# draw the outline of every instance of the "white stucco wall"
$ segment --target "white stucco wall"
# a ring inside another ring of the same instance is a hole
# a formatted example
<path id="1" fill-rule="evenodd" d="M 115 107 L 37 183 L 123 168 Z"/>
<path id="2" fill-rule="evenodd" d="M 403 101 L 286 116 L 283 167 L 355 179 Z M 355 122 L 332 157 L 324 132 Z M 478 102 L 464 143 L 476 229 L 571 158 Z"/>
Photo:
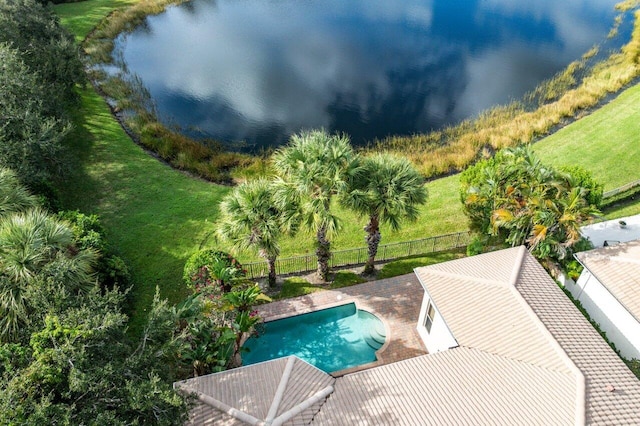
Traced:
<path id="1" fill-rule="evenodd" d="M 433 305 L 435 309 L 435 316 L 432 323 L 431 332 L 427 333 L 425 326 L 425 322 L 427 309 L 430 298 L 426 291 L 423 299 L 417 326 L 417 330 L 423 341 L 429 353 L 434 353 L 449 349 L 458 346 L 457 342 L 448 327 L 445 321 L 438 310 L 436 305 Z"/>
<path id="2" fill-rule="evenodd" d="M 577 300 L 578 299 L 594 321 L 599 324 L 602 331 L 606 332 L 608 339 L 614 343 L 623 357 L 640 359 L 640 324 L 626 309 L 589 271 L 585 268 L 574 287 L 569 289 Z"/>

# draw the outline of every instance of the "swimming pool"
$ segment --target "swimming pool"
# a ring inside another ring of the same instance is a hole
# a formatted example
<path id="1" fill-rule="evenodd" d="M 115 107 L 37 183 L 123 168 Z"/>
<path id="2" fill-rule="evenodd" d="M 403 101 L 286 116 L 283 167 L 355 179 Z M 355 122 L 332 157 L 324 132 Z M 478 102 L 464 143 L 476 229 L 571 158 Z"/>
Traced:
<path id="1" fill-rule="evenodd" d="M 356 308 L 355 302 L 344 305 L 265 323 L 263 331 L 256 337 L 249 338 L 243 347 L 249 350 L 243 353 L 242 357 L 244 366 L 285 356 L 295 355 L 327 373 L 338 371 L 376 361 L 375 352 L 385 343 L 386 335 L 383 323 L 373 314 Z"/>

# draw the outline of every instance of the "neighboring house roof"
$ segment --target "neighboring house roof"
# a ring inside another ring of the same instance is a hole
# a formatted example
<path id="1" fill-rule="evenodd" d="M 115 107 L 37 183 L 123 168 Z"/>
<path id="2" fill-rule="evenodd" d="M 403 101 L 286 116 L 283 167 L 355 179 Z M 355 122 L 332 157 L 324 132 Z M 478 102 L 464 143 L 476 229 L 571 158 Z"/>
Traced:
<path id="1" fill-rule="evenodd" d="M 312 425 L 375 425 L 379 424 L 408 425 L 449 424 L 640 424 L 640 382 L 605 342 L 523 246 L 416 269 L 417 275 L 459 344 L 456 348 L 346 375 L 335 380 L 334 389 L 311 421 Z M 251 387 L 259 387 L 264 373 L 256 371 L 241 377 L 246 393 L 237 393 L 228 400 L 246 407 L 264 404 L 258 396 L 264 393 Z M 208 387 L 229 386 L 225 381 L 208 382 Z M 316 392 L 315 388 L 303 393 L 301 400 Z M 264 418 L 264 410 L 255 418 Z M 300 385 L 299 392 L 307 389 Z"/>
<path id="2" fill-rule="evenodd" d="M 575 256 L 602 285 L 606 287 L 613 296 L 640 322 L 640 239 L 628 242 L 578 253 Z"/>
<path id="3" fill-rule="evenodd" d="M 222 425 L 226 426 L 247 424 L 300 425 L 307 425 L 318 411 L 328 395 L 333 389 L 334 378 L 297 357 L 291 356 L 177 382 L 173 386 L 181 391 L 197 395 L 197 403 L 190 413 L 190 425 Z"/>
<path id="4" fill-rule="evenodd" d="M 582 226 L 580 231 L 583 236 L 587 238 L 593 243 L 594 247 L 602 247 L 607 242 L 627 242 L 640 238 L 640 214 L 637 215 L 599 222 L 588 225 Z M 625 222 L 625 226 L 621 226 L 620 221 Z"/>

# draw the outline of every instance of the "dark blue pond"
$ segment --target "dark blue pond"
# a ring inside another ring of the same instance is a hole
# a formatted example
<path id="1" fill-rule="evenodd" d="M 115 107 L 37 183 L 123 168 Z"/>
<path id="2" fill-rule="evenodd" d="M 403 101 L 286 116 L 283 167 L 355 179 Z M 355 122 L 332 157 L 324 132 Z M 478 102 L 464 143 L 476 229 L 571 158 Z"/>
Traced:
<path id="1" fill-rule="evenodd" d="M 150 92 L 162 120 L 192 136 L 213 138 L 230 143 L 246 141 L 245 151 L 281 144 L 292 134 L 302 129 L 323 127 L 331 131 L 347 132 L 357 144 L 394 134 L 404 135 L 432 130 L 472 117 L 482 110 L 517 99 L 598 44 L 605 50 L 622 45 L 628 38 L 631 17 L 627 16 L 618 37 L 606 40 L 615 18 L 614 0 L 194 0 L 147 19 L 135 32 L 118 38 L 114 55 L 125 62 L 130 73 L 137 74 Z"/>

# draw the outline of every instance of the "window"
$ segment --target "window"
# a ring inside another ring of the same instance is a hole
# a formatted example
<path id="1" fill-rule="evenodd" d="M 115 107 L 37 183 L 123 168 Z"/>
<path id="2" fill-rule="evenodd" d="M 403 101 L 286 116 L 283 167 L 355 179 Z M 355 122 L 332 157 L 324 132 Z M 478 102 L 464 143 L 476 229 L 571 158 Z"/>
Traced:
<path id="1" fill-rule="evenodd" d="M 425 327 L 428 333 L 430 333 L 431 329 L 435 316 L 435 310 L 430 300 L 427 307 L 425 322 Z"/>

